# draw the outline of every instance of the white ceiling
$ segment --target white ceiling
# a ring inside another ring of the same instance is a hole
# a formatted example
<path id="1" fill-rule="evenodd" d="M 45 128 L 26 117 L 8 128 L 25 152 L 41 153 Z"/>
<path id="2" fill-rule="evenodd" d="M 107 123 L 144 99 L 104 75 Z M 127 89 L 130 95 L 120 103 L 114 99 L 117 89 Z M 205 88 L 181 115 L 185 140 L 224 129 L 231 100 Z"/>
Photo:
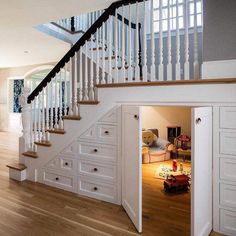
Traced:
<path id="1" fill-rule="evenodd" d="M 57 61 L 66 53 L 69 48 L 69 45 L 57 39 L 40 32 L 35 29 L 34 27 L 40 24 L 51 22 L 55 20 L 64 18 L 99 9 L 103 9 L 109 6 L 115 0 L 37 0 L 25 0 L 21 1 L 17 0 L 0 0 L 0 68 L 9 67 L 13 67 L 45 63 Z M 28 53 L 24 53 L 24 51 L 28 51 Z"/>

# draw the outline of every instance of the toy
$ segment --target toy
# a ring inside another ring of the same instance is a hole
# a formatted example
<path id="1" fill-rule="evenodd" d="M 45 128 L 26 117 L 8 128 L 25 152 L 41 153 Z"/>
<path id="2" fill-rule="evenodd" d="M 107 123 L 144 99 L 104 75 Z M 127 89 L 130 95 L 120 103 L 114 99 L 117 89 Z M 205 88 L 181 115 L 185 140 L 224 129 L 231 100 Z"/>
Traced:
<path id="1" fill-rule="evenodd" d="M 174 192 L 182 190 L 183 191 L 188 191 L 190 186 L 189 182 L 190 180 L 190 178 L 186 175 L 179 175 L 173 176 L 175 175 L 169 175 L 164 182 L 164 187 L 165 191 L 170 192 Z"/>
<path id="2" fill-rule="evenodd" d="M 172 168 L 175 173 L 177 170 L 177 161 L 175 160 L 173 160 L 172 164 Z"/>
<path id="3" fill-rule="evenodd" d="M 156 142 L 158 138 L 157 137 L 151 130 L 145 130 L 143 131 L 142 132 L 142 138 L 144 145 L 148 145 L 146 146 L 151 147 L 153 144 L 154 143 Z"/>

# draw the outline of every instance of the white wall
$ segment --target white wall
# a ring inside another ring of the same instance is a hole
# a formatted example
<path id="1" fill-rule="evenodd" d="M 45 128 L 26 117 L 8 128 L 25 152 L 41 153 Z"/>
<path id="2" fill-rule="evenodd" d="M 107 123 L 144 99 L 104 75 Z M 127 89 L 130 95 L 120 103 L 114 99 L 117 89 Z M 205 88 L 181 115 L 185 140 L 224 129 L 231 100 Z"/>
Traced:
<path id="1" fill-rule="evenodd" d="M 147 129 L 148 128 L 157 128 L 159 131 L 159 137 L 165 139 L 167 139 L 167 126 L 180 126 L 181 128 L 181 132 L 182 134 L 186 134 L 191 136 L 191 108 L 187 107 L 167 107 L 147 106 L 143 106 L 142 109 L 142 127 Z"/>

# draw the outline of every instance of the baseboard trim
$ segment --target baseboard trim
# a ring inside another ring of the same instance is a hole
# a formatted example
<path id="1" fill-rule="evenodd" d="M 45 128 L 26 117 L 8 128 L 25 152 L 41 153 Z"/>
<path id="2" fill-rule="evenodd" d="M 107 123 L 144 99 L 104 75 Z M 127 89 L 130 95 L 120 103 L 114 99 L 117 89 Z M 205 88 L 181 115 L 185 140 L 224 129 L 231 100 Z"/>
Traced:
<path id="1" fill-rule="evenodd" d="M 202 78 L 205 79 L 209 79 L 228 78 L 236 78 L 236 59 L 234 60 L 229 60 L 213 61 L 203 62 L 202 67 Z"/>

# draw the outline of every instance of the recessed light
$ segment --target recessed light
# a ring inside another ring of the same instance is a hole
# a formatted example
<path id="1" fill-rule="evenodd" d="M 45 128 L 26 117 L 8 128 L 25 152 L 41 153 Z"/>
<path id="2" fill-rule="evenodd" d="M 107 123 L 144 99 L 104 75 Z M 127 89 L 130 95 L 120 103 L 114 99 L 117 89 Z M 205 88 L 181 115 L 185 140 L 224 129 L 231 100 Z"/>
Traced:
<path id="1" fill-rule="evenodd" d="M 26 54 L 30 52 L 26 50 L 23 52 L 26 53 Z"/>

